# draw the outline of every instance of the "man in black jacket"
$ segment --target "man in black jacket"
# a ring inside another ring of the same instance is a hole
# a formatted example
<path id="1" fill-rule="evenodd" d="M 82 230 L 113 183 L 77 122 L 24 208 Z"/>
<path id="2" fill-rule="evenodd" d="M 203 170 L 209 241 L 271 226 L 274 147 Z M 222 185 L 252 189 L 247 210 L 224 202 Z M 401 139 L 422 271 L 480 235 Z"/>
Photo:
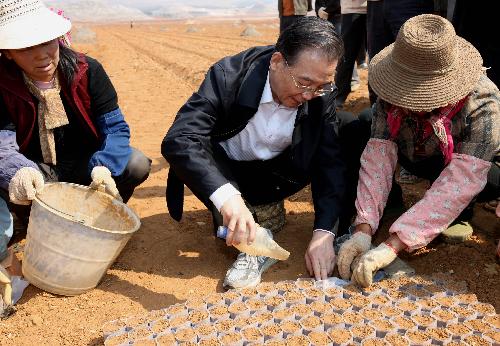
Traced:
<path id="1" fill-rule="evenodd" d="M 335 262 L 333 239 L 339 226 L 335 227 L 339 219 L 347 226 L 350 221 L 350 210 L 342 215 L 342 205 L 353 206 L 359 167 L 359 158 L 369 135 L 369 126 L 347 116 L 341 119 L 335 113 L 335 88 L 333 81 L 336 66 L 343 50 L 342 43 L 331 23 L 314 17 L 304 17 L 285 30 L 278 39 L 276 46 L 256 47 L 223 59 L 211 67 L 198 91 L 193 94 L 181 109 L 162 143 L 162 153 L 170 165 L 167 189 L 167 202 L 170 214 L 175 220 L 181 220 L 184 183 L 213 212 L 216 228 L 218 223 L 229 227 L 226 244 L 251 243 L 255 237 L 256 221 L 247 206 L 255 206 L 281 201 L 310 183 L 315 211 L 314 231 L 305 256 L 308 272 L 317 279 L 325 279 L 333 270 Z M 242 288 L 260 283 L 261 273 L 274 263 L 272 259 L 247 255 L 242 253 L 226 274 L 224 287 Z"/>

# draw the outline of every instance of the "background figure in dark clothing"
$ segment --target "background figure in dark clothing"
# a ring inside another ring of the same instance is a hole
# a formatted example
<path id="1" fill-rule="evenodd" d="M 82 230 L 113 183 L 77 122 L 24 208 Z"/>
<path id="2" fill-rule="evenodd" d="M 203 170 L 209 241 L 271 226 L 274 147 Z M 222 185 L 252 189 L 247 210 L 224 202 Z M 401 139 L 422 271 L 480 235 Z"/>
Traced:
<path id="1" fill-rule="evenodd" d="M 367 41 L 368 55 L 370 59 L 387 46 L 394 42 L 401 26 L 407 20 L 412 17 L 422 14 L 429 13 L 433 13 L 434 9 L 434 0 L 369 0 L 367 3 L 367 17 L 366 21 L 367 31 Z M 376 100 L 376 96 L 369 85 L 370 101 L 372 105 Z"/>
<path id="2" fill-rule="evenodd" d="M 338 88 L 338 93 L 336 101 L 338 106 L 341 107 L 351 91 L 351 82 L 353 75 L 353 71 L 357 57 L 366 39 L 366 1 L 350 0 L 346 1 L 341 1 L 341 36 L 345 46 L 344 59 L 339 63 L 335 79 L 335 83 Z"/>
<path id="3" fill-rule="evenodd" d="M 299 19 L 307 14 L 307 12 L 312 10 L 312 4 L 311 0 L 278 0 L 278 7 L 280 22 L 280 34 L 284 30 L 289 26 L 294 23 Z"/>
<path id="4" fill-rule="evenodd" d="M 318 16 L 319 17 L 328 21 L 333 24 L 338 34 L 341 35 L 342 28 L 340 0 L 317 0 L 315 3 L 315 11 Z M 356 59 L 356 63 L 359 68 L 364 63 L 363 67 L 366 68 L 366 37 L 363 37 L 363 42 L 361 46 Z M 358 89 L 360 84 L 360 79 L 355 65 L 353 71 L 351 82 L 351 90 L 355 90 L 355 86 Z"/>
<path id="5" fill-rule="evenodd" d="M 452 23 L 454 26 L 457 34 L 468 41 L 473 44 L 480 53 L 483 59 L 483 65 L 488 68 L 487 73 L 488 77 L 500 88 L 500 42 L 498 26 L 498 11 L 486 11 L 489 5 L 486 1 L 474 2 L 463 0 L 457 0 L 455 6 Z"/>

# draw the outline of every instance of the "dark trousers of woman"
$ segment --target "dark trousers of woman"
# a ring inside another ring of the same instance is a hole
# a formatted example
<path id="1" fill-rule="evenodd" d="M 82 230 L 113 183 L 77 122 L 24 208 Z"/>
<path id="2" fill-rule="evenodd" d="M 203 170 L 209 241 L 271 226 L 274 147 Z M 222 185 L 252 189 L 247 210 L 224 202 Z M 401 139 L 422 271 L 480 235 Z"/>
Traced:
<path id="1" fill-rule="evenodd" d="M 151 166 L 151 160 L 138 150 L 132 147 L 132 152 L 130 158 L 124 171 L 120 176 L 114 177 L 120 195 L 125 203 L 131 198 L 135 188 L 148 178 Z M 84 159 L 78 159 L 68 162 L 61 162 L 54 166 L 49 165 L 42 163 L 37 163 L 44 177 L 44 181 L 48 183 L 61 181 L 66 182 L 84 185 L 88 185 L 92 182 L 88 169 L 89 158 Z M 0 198 L 3 198 L 7 203 L 10 211 L 14 213 L 19 218 L 22 223 L 27 225 L 31 206 L 24 206 L 11 203 L 8 196 L 8 192 L 0 188 Z"/>
<path id="2" fill-rule="evenodd" d="M 252 206 L 278 202 L 294 194 L 299 191 L 310 183 L 310 176 L 298 171 L 292 163 L 289 150 L 286 150 L 278 156 L 270 160 L 238 161 L 229 159 L 220 145 L 215 145 L 214 152 L 215 159 L 218 163 L 224 176 L 229 180 L 234 187 L 240 191 L 244 200 Z M 356 193 L 360 164 L 360 156 L 370 136 L 371 119 L 366 117 L 358 119 L 352 113 L 344 112 L 337 112 L 338 135 L 344 161 L 347 169 L 346 176 L 346 192 L 341 204 L 343 208 L 339 218 L 339 236 L 347 230 L 355 213 L 354 201 L 356 197 Z M 215 227 L 222 224 L 222 216 L 210 200 L 200 199 L 212 213 Z"/>

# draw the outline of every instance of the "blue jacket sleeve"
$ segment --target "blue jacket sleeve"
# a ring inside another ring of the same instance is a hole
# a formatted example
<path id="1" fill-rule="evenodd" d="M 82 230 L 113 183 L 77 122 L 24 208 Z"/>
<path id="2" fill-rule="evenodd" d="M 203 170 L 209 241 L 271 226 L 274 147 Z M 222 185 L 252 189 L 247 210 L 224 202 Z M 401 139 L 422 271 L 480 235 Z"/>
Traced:
<path id="1" fill-rule="evenodd" d="M 95 166 L 104 166 L 108 168 L 113 176 L 118 176 L 122 174 L 126 167 L 132 151 L 130 145 L 130 129 L 124 118 L 120 108 L 118 108 L 110 112 L 104 114 L 98 117 L 96 123 L 98 130 L 103 138 L 101 149 L 93 154 L 89 162 L 89 173 Z"/>
<path id="2" fill-rule="evenodd" d="M 39 170 L 38 166 L 19 152 L 19 148 L 16 139 L 16 134 L 14 131 L 6 130 L 0 130 L 0 188 L 7 190 L 11 179 L 20 168 L 27 167 L 31 167 Z"/>

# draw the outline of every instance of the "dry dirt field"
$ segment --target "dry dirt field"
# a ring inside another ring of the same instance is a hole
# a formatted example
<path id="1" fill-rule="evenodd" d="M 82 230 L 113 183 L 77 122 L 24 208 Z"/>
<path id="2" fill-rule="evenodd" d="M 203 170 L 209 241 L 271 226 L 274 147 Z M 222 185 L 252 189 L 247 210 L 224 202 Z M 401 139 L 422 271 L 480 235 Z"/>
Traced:
<path id="1" fill-rule="evenodd" d="M 247 23 L 229 21 L 188 23 L 184 22 L 137 24 L 131 30 L 128 24 L 89 27 L 97 33 L 96 42 L 89 44 L 76 43 L 75 48 L 96 58 L 104 65 L 118 92 L 121 107 L 131 127 L 133 145 L 147 154 L 153 161 L 151 177 L 136 192 L 129 204 L 142 219 L 142 227 L 133 237 L 98 287 L 90 292 L 74 297 L 53 296 L 30 285 L 18 305 L 18 312 L 8 320 L 0 321 L 0 345 L 97 345 L 103 343 L 101 327 L 105 322 L 123 316 L 165 307 L 193 296 L 200 296 L 221 290 L 222 279 L 236 252 L 214 237 L 209 214 L 198 200 L 186 190 L 185 214 L 181 223 L 171 220 L 166 209 L 164 194 L 168 166 L 160 153 L 160 144 L 178 109 L 197 87 L 209 66 L 224 56 L 236 53 L 250 46 L 272 44 L 278 35 L 277 20 L 251 22 L 261 36 L 239 37 Z M 438 241 L 406 258 L 418 273 L 451 272 L 459 280 L 466 280 L 472 293 L 476 293 L 480 301 L 491 303 L 500 311 L 500 267 L 494 260 L 494 238 L 499 236 L 498 221 L 478 207 L 476 220 L 484 230 L 476 232 L 473 240 L 465 244 L 450 246 Z M 263 277 L 264 282 L 292 279 L 306 275 L 303 257 L 310 235 L 313 213 L 309 188 L 286 200 L 287 224 L 276 239 L 293 254 L 288 261 L 273 266 Z M 348 107 L 358 110 L 367 105 L 366 76 L 364 71 L 362 88 L 351 95 Z M 409 192 L 408 203 L 412 203 L 423 190 L 422 186 L 415 186 Z"/>

